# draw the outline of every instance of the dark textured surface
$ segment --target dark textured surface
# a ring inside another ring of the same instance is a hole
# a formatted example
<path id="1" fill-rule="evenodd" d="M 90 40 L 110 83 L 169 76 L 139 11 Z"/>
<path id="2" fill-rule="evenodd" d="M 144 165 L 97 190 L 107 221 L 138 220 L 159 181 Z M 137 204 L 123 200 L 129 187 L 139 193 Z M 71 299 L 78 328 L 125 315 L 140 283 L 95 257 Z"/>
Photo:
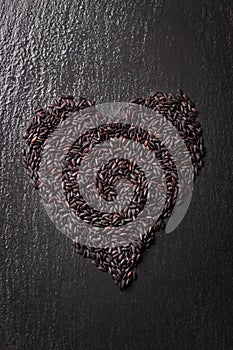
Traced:
<path id="1" fill-rule="evenodd" d="M 232 108 L 231 78 L 233 9 L 229 1 L 144 1 L 115 2 L 93 1 L 64 2 L 60 1 L 6 1 L 1 4 L 0 58 L 1 69 L 0 90 L 1 130 L 0 149 L 1 240 L 0 245 L 0 350 L 11 349 L 23 350 L 40 349 L 118 350 L 171 349 L 232 349 L 233 280 L 231 187 L 232 181 Z M 71 242 L 55 229 L 23 171 L 20 157 L 21 133 L 34 109 L 48 102 L 59 93 L 83 94 L 100 102 L 119 100 L 124 101 L 159 89 L 173 92 L 180 85 L 196 103 L 199 111 L 207 148 L 205 167 L 197 182 L 189 211 L 180 226 L 171 234 L 159 237 L 156 245 L 149 250 L 139 268 L 139 279 L 127 292 L 121 293 L 107 274 L 97 272 L 90 263 L 73 252 Z"/>

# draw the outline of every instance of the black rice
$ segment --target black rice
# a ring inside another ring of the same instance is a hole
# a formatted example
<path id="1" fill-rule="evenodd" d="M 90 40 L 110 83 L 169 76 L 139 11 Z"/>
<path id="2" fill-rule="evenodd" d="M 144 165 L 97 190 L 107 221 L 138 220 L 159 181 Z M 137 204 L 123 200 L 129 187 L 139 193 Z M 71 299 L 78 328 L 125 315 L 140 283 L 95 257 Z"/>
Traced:
<path id="1" fill-rule="evenodd" d="M 155 152 L 166 172 L 167 197 L 163 211 L 159 218 L 147 233 L 130 243 L 117 247 L 101 248 L 85 246 L 74 240 L 75 250 L 86 258 L 91 258 L 94 264 L 99 270 L 109 272 L 122 291 L 126 289 L 137 277 L 135 269 L 142 258 L 143 252 L 155 241 L 156 233 L 165 228 L 167 218 L 170 216 L 176 202 L 178 189 L 176 166 L 166 147 L 157 139 L 152 139 L 145 130 L 138 128 L 133 129 L 128 125 L 115 124 L 111 125 L 103 125 L 98 129 L 90 130 L 82 136 L 80 141 L 74 144 L 67 154 L 66 160 L 63 166 L 63 186 L 67 201 L 71 207 L 81 219 L 94 226 L 103 227 L 110 225 L 118 227 L 126 224 L 135 218 L 143 209 L 146 204 L 148 182 L 142 169 L 132 162 L 122 159 L 113 159 L 98 171 L 96 179 L 96 186 L 100 196 L 107 201 L 112 201 L 116 196 L 116 183 L 122 178 L 126 178 L 135 184 L 137 189 L 126 212 L 122 212 L 120 216 L 107 213 L 101 213 L 89 207 L 79 192 L 79 185 L 72 180 L 72 173 L 79 170 L 74 165 L 81 161 L 84 154 L 88 151 L 90 144 L 100 143 L 110 138 L 123 136 L 143 144 Z M 37 110 L 32 118 L 24 134 L 25 146 L 22 152 L 23 158 L 23 164 L 36 189 L 40 187 L 39 169 L 41 158 L 41 153 L 47 140 L 59 124 L 75 112 L 95 105 L 95 103 L 83 97 L 75 98 L 70 95 L 62 95 L 46 108 Z M 205 151 L 201 126 L 197 119 L 198 114 L 194 104 L 184 92 L 179 89 L 176 95 L 158 92 L 146 98 L 137 98 L 130 102 L 135 104 L 150 108 L 162 115 L 173 124 L 184 141 L 189 151 L 192 162 L 195 178 L 203 166 Z"/>

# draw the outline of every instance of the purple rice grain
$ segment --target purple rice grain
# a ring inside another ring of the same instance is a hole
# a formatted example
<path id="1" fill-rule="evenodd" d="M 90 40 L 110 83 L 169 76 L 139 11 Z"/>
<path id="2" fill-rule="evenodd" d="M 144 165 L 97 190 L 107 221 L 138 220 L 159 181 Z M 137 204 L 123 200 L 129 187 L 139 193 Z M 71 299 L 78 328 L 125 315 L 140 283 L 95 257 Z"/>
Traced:
<path id="1" fill-rule="evenodd" d="M 144 129 L 127 127 L 120 124 L 111 126 L 107 125 L 83 135 L 70 150 L 63 169 L 63 180 L 64 190 L 70 207 L 84 220 L 100 227 L 111 224 L 117 226 L 121 223 L 125 224 L 137 216 L 146 203 L 146 180 L 144 172 L 126 161 L 120 160 L 112 161 L 98 172 L 96 185 L 100 195 L 105 199 L 111 201 L 116 195 L 115 185 L 119 178 L 127 176 L 138 185 L 139 194 L 135 196 L 131 203 L 132 208 L 121 217 L 114 217 L 108 214 L 100 218 L 99 214 L 87 205 L 79 193 L 79 185 L 71 181 L 72 173 L 78 170 L 73 160 L 80 160 L 90 144 L 94 142 L 102 142 L 112 137 L 118 137 L 122 136 L 140 142 L 156 152 L 156 156 L 164 161 L 166 172 L 167 196 L 164 210 L 155 224 L 147 233 L 133 242 L 119 247 L 100 248 L 81 245 L 74 240 L 73 244 L 76 252 L 86 258 L 91 258 L 93 265 L 103 272 L 108 271 L 119 286 L 121 290 L 125 290 L 137 277 L 135 269 L 142 258 L 143 252 L 151 246 L 156 239 L 156 233 L 165 228 L 166 220 L 170 215 L 174 207 L 177 196 L 177 173 L 168 151 L 158 140 L 150 138 Z M 22 151 L 23 165 L 27 170 L 28 175 L 37 190 L 40 186 L 39 171 L 42 150 L 46 141 L 52 134 L 58 125 L 75 112 L 95 105 L 96 103 L 83 97 L 74 98 L 70 95 L 62 95 L 56 99 L 44 109 L 40 109 L 36 111 L 23 135 L 25 146 Z M 176 95 L 164 93 L 160 91 L 146 98 L 138 98 L 130 101 L 132 103 L 144 106 L 158 112 L 171 122 L 185 142 L 191 157 L 195 178 L 203 166 L 203 160 L 205 152 L 201 126 L 197 119 L 198 113 L 194 104 L 180 88 Z M 143 180 L 139 180 L 140 173 Z M 80 205 L 76 202 L 78 197 Z"/>

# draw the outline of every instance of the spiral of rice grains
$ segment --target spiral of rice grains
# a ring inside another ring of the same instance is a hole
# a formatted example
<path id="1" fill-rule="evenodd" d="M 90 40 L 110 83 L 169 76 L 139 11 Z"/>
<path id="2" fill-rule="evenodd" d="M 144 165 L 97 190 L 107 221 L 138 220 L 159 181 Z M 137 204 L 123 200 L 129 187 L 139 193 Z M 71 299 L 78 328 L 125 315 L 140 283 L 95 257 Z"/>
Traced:
<path id="1" fill-rule="evenodd" d="M 142 255 L 145 249 L 150 247 L 155 240 L 157 231 L 158 232 L 166 227 L 166 219 L 171 214 L 175 201 L 171 200 L 165 208 L 159 218 L 151 229 L 134 241 L 118 247 L 100 248 L 83 245 L 76 241 L 73 242 L 74 248 L 76 252 L 86 258 L 91 258 L 93 263 L 99 270 L 109 272 L 121 290 L 125 290 L 136 279 L 137 275 L 135 269 L 142 258 Z M 45 108 L 37 110 L 31 118 L 28 126 L 23 135 L 24 145 L 22 152 L 23 164 L 31 181 L 34 185 L 35 189 L 39 189 L 40 185 L 39 171 L 41 159 L 41 155 L 45 142 L 49 138 L 60 123 L 68 118 L 74 113 L 95 105 L 95 102 L 83 97 L 74 98 L 72 95 L 61 95 Z M 131 100 L 130 102 L 150 109 L 156 111 L 170 121 L 184 141 L 189 152 L 193 166 L 194 180 L 203 166 L 203 160 L 205 152 L 201 125 L 197 119 L 198 113 L 193 102 L 189 98 L 181 89 L 178 89 L 176 94 L 166 93 L 159 91 L 152 95 L 146 98 L 139 98 Z M 173 190 L 177 185 L 177 180 L 175 176 L 170 176 L 170 181 L 173 185 Z M 101 185 L 100 180 L 97 173 L 97 187 Z M 113 166 L 109 166 L 109 177 L 112 178 L 111 170 Z M 123 167 L 128 168 L 128 163 L 121 162 Z M 141 203 L 140 211 L 145 203 Z M 163 145 L 159 144 L 161 151 Z M 112 188 L 114 184 L 108 184 Z M 171 195 L 175 196 L 174 190 Z M 137 141 L 141 142 L 138 137 Z"/>

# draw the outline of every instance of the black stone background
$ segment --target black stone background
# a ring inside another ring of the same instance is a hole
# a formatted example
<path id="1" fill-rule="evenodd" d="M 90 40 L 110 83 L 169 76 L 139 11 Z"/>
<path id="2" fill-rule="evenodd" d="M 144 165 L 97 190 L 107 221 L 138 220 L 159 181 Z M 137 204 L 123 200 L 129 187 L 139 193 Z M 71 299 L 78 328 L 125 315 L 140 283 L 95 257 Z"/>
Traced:
<path id="1" fill-rule="evenodd" d="M 0 192 L 1 197 L 0 248 L 0 350 L 75 349 L 82 350 L 233 349 L 232 322 L 233 307 L 232 296 L 233 285 L 232 276 L 232 159 L 232 29 L 233 9 L 231 1 L 171 0 L 99 1 L 95 0 L 65 1 L 1 0 L 0 45 L 0 110 L 1 124 Z M 22 168 L 20 152 L 22 144 L 21 134 L 34 110 L 45 105 L 60 93 L 80 94 L 95 99 L 97 103 L 128 100 L 158 90 L 174 92 L 179 85 L 196 102 L 203 128 L 207 152 L 205 167 L 197 181 L 190 208 L 180 226 L 171 234 L 159 236 L 157 243 L 146 254 L 138 270 L 139 278 L 128 291 L 121 293 L 109 275 L 96 270 L 91 263 L 73 252 L 71 241 L 55 229 Z"/>

